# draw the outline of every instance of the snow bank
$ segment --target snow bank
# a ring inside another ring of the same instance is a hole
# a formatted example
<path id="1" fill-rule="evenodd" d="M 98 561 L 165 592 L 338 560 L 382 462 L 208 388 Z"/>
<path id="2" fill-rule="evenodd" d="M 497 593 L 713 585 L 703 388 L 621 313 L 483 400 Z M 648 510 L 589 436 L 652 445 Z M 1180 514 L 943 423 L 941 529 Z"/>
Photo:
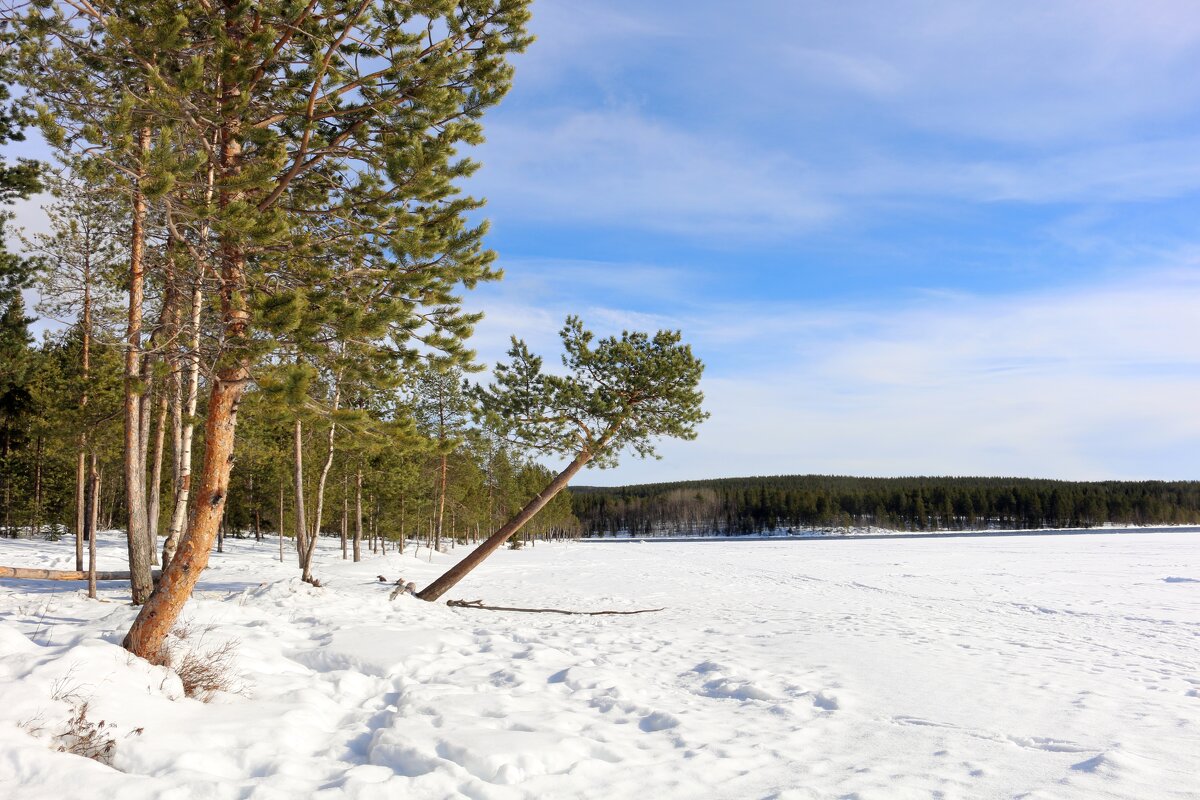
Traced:
<path id="1" fill-rule="evenodd" d="M 1200 796 L 1200 535 L 1175 533 L 1019 539 L 689 543 L 624 548 L 556 544 L 501 551 L 451 595 L 503 605 L 597 609 L 666 606 L 662 613 L 620 617 L 571 617 L 447 608 L 403 596 L 389 603 L 390 586 L 375 576 L 426 582 L 463 553 L 371 557 L 357 565 L 342 562 L 331 546 L 318 553 L 319 589 L 300 582 L 292 560 L 278 564 L 274 542 L 227 541 L 188 607 L 185 647 L 212 648 L 237 640 L 235 689 L 206 704 L 185 697 L 174 674 L 128 656 L 118 645 L 134 614 L 123 585 L 102 584 L 101 601 L 90 601 L 76 585 L 29 581 L 0 581 L 0 787 L 5 798 L 241 798 L 750 798 L 1195 798 Z M 114 741 L 111 766 L 56 750 L 56 735 L 83 700 Z M 61 568 L 74 562 L 72 542 L 0 541 L 0 563 Z M 101 540 L 101 568 L 124 567 L 120 540 Z"/>

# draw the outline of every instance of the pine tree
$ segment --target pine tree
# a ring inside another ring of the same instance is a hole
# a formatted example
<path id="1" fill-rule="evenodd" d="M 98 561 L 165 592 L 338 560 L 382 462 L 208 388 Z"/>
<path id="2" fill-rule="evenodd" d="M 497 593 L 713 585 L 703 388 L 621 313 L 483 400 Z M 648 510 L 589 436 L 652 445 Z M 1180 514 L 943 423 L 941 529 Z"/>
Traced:
<path id="1" fill-rule="evenodd" d="M 0 146 L 24 139 L 23 126 L 27 117 L 18 105 L 11 102 L 10 84 L 14 81 L 18 69 L 13 42 L 15 36 L 0 23 Z M 13 214 L 5 208 L 0 208 L 0 308 L 8 308 L 15 295 L 28 286 L 32 276 L 32 266 L 27 259 L 7 250 L 7 228 Z M 29 159 L 20 159 L 14 166 L 0 157 L 0 206 L 10 206 L 15 200 L 27 198 L 41 189 L 41 165 Z"/>
<path id="2" fill-rule="evenodd" d="M 31 388 L 37 353 L 32 346 L 33 340 L 27 328 L 33 319 L 26 316 L 24 302 L 20 292 L 12 294 L 0 314 L 0 380 L 0 521 L 6 534 L 14 536 L 13 519 L 14 483 L 17 473 L 14 460 L 27 435 L 29 419 L 34 412 Z"/>
<path id="3" fill-rule="evenodd" d="M 296 271 L 347 264 L 338 283 L 370 287 L 373 309 L 400 351 L 417 342 L 457 354 L 475 318 L 462 312 L 453 289 L 492 276 L 492 254 L 481 247 L 482 228 L 465 221 L 478 202 L 458 195 L 454 183 L 475 168 L 454 149 L 481 141 L 480 115 L 504 94 L 512 76 L 505 57 L 526 45 L 527 0 L 479 0 L 434 4 L 381 0 L 300 6 L 290 2 L 240 3 L 227 0 L 211 8 L 205 3 L 133 2 L 31 6 L 23 22 L 35 93 L 47 106 L 43 125 L 53 137 L 59 116 L 70 119 L 68 104 L 49 110 L 64 89 L 93 88 L 97 105 L 113 110 L 100 126 L 85 120 L 74 129 L 79 138 L 108 149 L 113 166 L 125 170 L 148 202 L 161 202 L 168 219 L 198 230 L 210 221 L 211 240 L 181 231 L 194 253 L 219 279 L 219 350 L 212 365 L 204 440 L 205 453 L 188 524 L 175 555 L 125 641 L 131 652 L 154 656 L 206 563 L 228 496 L 237 410 L 257 363 L 276 345 L 284 310 L 323 276 Z M 208 163 L 216 173 L 212 204 L 197 201 Z M 353 240 L 352 261 L 337 261 L 340 243 Z M 100 87 L 88 73 L 98 68 L 106 71 Z M 57 141 L 69 139 L 59 126 Z"/>
<path id="4" fill-rule="evenodd" d="M 437 462 L 437 506 L 435 512 L 434 549 L 440 551 L 442 546 L 450 461 L 451 457 L 461 445 L 472 410 L 471 402 L 465 388 L 462 368 L 454 364 L 432 359 L 420 368 L 414 387 L 412 407 L 418 423 L 432 442 Z"/>
<path id="5" fill-rule="evenodd" d="M 509 363 L 497 365 L 494 385 L 479 392 L 479 400 L 490 427 L 503 431 L 516 443 L 535 452 L 572 458 L 569 464 L 512 519 L 464 559 L 417 595 L 427 601 L 435 601 L 516 533 L 544 507 L 589 463 L 604 467 L 615 466 L 621 452 L 628 450 L 640 457 L 655 456 L 655 441 L 662 437 L 694 439 L 697 425 L 708 416 L 701 408 L 703 396 L 697 387 L 704 367 L 676 332 L 660 331 L 652 337 L 642 332 L 625 332 L 619 337 L 606 337 L 591 345 L 594 338 L 577 317 L 569 317 L 560 334 L 565 350 L 563 364 L 569 374 L 562 376 L 543 373 L 541 359 L 530 353 L 525 343 L 514 338 Z"/>

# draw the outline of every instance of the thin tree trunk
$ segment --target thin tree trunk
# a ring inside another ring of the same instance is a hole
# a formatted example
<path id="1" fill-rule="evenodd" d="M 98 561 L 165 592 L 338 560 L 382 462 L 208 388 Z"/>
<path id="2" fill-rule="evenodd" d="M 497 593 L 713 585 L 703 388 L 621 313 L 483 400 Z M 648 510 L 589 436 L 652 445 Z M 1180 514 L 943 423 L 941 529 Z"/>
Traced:
<path id="1" fill-rule="evenodd" d="M 510 521 L 453 567 L 416 595 L 423 600 L 436 601 L 516 533 L 562 490 L 579 471 L 590 461 L 592 456 L 588 453 L 581 453 L 561 472 Z"/>
<path id="2" fill-rule="evenodd" d="M 204 274 L 202 270 L 194 276 L 189 319 L 190 347 L 188 366 L 186 396 L 186 408 L 182 414 L 182 427 L 178 439 L 176 483 L 174 489 L 174 505 L 171 521 L 163 551 L 163 562 L 164 570 L 173 555 L 188 523 L 188 508 L 190 497 L 192 466 L 192 446 L 199 387 L 201 328 L 203 301 Z M 214 192 L 216 172 L 214 163 L 210 162 L 206 176 L 205 195 L 206 203 L 211 202 Z M 200 226 L 199 235 L 202 246 L 208 242 L 210 230 L 209 220 L 204 220 Z M 214 145 L 219 142 L 214 136 Z"/>
<path id="3" fill-rule="evenodd" d="M 400 532 L 398 548 L 398 553 L 403 554 L 406 543 L 405 525 L 406 521 L 405 508 L 405 499 L 402 495 L 400 502 Z"/>
<path id="4" fill-rule="evenodd" d="M 81 319 L 81 336 L 82 340 L 80 413 L 82 422 L 85 426 L 87 422 L 84 417 L 89 401 L 91 331 L 92 323 L 91 274 L 90 249 L 84 254 L 83 267 L 83 305 Z M 76 570 L 83 571 L 83 538 L 88 521 L 87 496 L 91 480 L 87 477 L 87 459 L 88 435 L 86 428 L 79 434 L 79 449 L 76 476 L 77 483 L 76 516 Z"/>
<path id="5" fill-rule="evenodd" d="M 302 564 L 301 579 L 312 584 L 312 557 L 317 551 L 317 545 L 320 535 L 320 524 L 324 515 L 325 499 L 325 481 L 329 479 L 329 471 L 334 463 L 334 438 L 337 431 L 337 422 L 334 421 L 338 405 L 342 397 L 342 376 L 339 372 L 334 381 L 334 407 L 329 417 L 329 436 L 324 465 L 320 470 L 320 476 L 317 482 L 317 507 L 312 516 L 312 535 L 308 541 L 308 547 Z"/>
<path id="6" fill-rule="evenodd" d="M 440 553 L 445 508 L 447 484 L 448 462 L 448 455 L 443 453 L 441 457 L 440 466 L 440 476 L 439 503 L 436 521 L 436 530 L 434 538 L 434 546 Z"/>
<path id="7" fill-rule="evenodd" d="M 311 535 L 302 565 L 302 579 L 308 582 L 312 582 L 311 565 L 320 533 L 322 521 L 325 489 L 328 475 L 334 459 L 335 449 L 336 422 L 334 417 L 339 409 L 340 395 L 340 373 L 335 380 L 335 384 L 330 425 L 327 442 L 327 457 L 320 474 L 316 494 L 316 505 Z"/>
<path id="8" fill-rule="evenodd" d="M 175 456 L 174 460 L 173 477 L 178 475 L 179 419 L 179 383 L 177 349 L 179 329 L 178 291 L 175 266 L 176 243 L 173 236 L 169 235 L 166 245 L 165 274 L 164 278 L 165 288 L 159 323 L 151 339 L 157 349 L 163 346 L 161 339 L 165 335 L 166 360 L 169 370 L 169 382 L 161 392 L 151 459 L 151 481 L 147 506 L 148 538 L 152 563 L 156 565 L 160 564 L 158 549 L 158 536 L 161 511 L 162 471 L 168 410 L 172 413 L 172 431 Z M 149 372 L 149 360 L 143 373 Z"/>
<path id="9" fill-rule="evenodd" d="M 85 483 L 87 479 L 86 455 L 83 449 L 87 439 L 81 435 L 80 449 L 78 456 L 76 470 L 76 518 L 75 563 L 76 571 L 83 571 L 83 546 L 87 516 L 87 487 Z"/>
<path id="10" fill-rule="evenodd" d="M 147 510 L 148 532 L 148 540 L 151 544 L 150 553 L 153 565 L 159 565 L 158 546 L 157 548 L 161 497 L 161 482 L 168 408 L 167 397 L 161 397 L 151 458 L 151 483 Z"/>
<path id="11" fill-rule="evenodd" d="M 6 429 L 4 443 L 2 463 L 6 469 L 0 472 L 0 477 L 4 484 L 3 500 L 4 514 L 4 535 L 10 538 L 17 538 L 11 524 L 11 474 L 8 467 L 11 448 L 11 433 Z"/>
<path id="12" fill-rule="evenodd" d="M 361 541 L 363 529 L 362 502 L 362 470 L 361 465 L 356 472 L 355 493 L 355 529 L 353 541 L 353 561 L 358 563 L 361 559 Z"/>
<path id="13" fill-rule="evenodd" d="M 184 413 L 183 339 L 183 311 L 179 296 L 179 276 L 174 267 L 174 259 L 168 259 L 168 287 L 172 299 L 169 338 L 167 345 L 166 359 L 168 366 L 168 390 L 171 432 L 172 472 L 171 492 L 166 540 L 163 545 L 162 564 L 167 562 L 167 544 L 170 540 L 181 490 Z"/>
<path id="14" fill-rule="evenodd" d="M 343 512 L 341 524 L 341 553 L 343 560 L 348 559 L 348 528 L 349 506 L 348 475 L 344 476 L 343 497 Z"/>
<path id="15" fill-rule="evenodd" d="M 136 605 L 144 604 L 152 591 L 151 566 L 146 550 L 147 527 L 145 493 L 145 449 L 143 445 L 143 403 L 147 400 L 142 383 L 142 351 L 141 344 L 144 295 L 144 262 L 146 205 L 139 178 L 133 189 L 128 309 L 126 337 L 124 397 L 125 424 L 124 441 L 124 472 L 127 513 L 127 537 L 131 579 L 132 602 Z M 144 162 L 150 146 L 150 129 L 144 126 L 139 133 L 139 153 Z"/>
<path id="16" fill-rule="evenodd" d="M 279 558 L 281 565 L 284 561 L 284 547 L 283 543 L 284 535 L 284 507 L 285 487 L 283 479 L 281 475 L 279 490 L 279 511 L 277 525 Z"/>
<path id="17" fill-rule="evenodd" d="M 33 517 L 31 523 L 34 536 L 40 535 L 41 519 L 42 491 L 42 460 L 44 439 L 40 435 L 36 438 L 35 453 L 34 496 Z"/>
<path id="18" fill-rule="evenodd" d="M 203 304 L 203 276 L 196 276 L 193 287 L 189 331 L 191 337 L 186 386 L 178 455 L 179 465 L 174 493 L 175 499 L 171 522 L 163 551 L 163 566 L 168 565 L 188 524 L 188 509 L 191 492 L 193 442 L 199 390 L 201 319 Z"/>
<path id="19" fill-rule="evenodd" d="M 308 548 L 303 479 L 303 431 L 302 422 L 298 417 L 294 424 L 293 447 L 295 534 L 299 565 L 304 570 Z"/>
<path id="20" fill-rule="evenodd" d="M 107 510 L 104 512 L 103 525 L 100 527 L 105 530 L 111 530 L 115 528 L 114 523 L 118 501 L 118 486 L 114 483 L 109 499 Z M 101 466 L 98 473 L 100 478 L 100 485 L 103 486 L 103 467 Z M 101 490 L 98 494 L 99 502 L 103 501 L 103 494 Z"/>
<path id="21" fill-rule="evenodd" d="M 87 493 L 88 497 L 86 513 L 87 518 L 86 531 L 89 544 L 88 575 L 88 594 L 90 598 L 96 599 L 96 558 L 97 521 L 100 492 L 100 476 L 97 468 L 98 456 L 93 452 L 91 456 Z"/>
<path id="22" fill-rule="evenodd" d="M 381 554 L 386 552 L 383 547 L 383 543 L 378 528 L 378 505 L 375 496 L 371 495 L 370 502 L 372 510 L 370 518 L 371 533 L 373 540 L 378 540 Z"/>
<path id="23" fill-rule="evenodd" d="M 116 515 L 116 489 L 114 488 L 108 499 L 108 510 L 104 512 L 103 524 L 97 530 L 101 528 L 105 530 L 113 530 L 113 520 Z M 104 469 L 102 466 L 97 472 L 96 505 L 101 505 L 104 498 Z"/>

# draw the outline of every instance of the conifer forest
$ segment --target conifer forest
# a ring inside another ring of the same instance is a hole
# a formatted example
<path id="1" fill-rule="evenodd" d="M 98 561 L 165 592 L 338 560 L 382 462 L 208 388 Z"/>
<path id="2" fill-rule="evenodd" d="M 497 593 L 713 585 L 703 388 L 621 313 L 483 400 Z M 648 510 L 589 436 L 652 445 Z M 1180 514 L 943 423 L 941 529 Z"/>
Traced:
<path id="1" fill-rule="evenodd" d="M 1110 523 L 1141 526 L 1200 523 L 1200 481 L 1080 482 L 1010 478 L 929 477 L 909 478 L 865 478 L 806 475 L 755 477 L 632 486 L 616 488 L 578 487 L 573 494 L 573 507 L 585 535 L 700 535 L 732 535 L 820 528 L 877 527 L 896 530 L 917 531 L 1092 527 Z"/>

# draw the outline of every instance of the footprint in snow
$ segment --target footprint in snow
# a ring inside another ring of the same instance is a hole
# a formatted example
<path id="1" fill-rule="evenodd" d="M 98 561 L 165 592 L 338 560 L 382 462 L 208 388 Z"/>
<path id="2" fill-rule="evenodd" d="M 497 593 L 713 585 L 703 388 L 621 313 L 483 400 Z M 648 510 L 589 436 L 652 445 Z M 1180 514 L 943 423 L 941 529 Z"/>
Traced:
<path id="1" fill-rule="evenodd" d="M 665 712 L 658 711 L 654 711 L 642 718 L 639 724 L 639 728 L 645 732 L 656 732 L 676 727 L 680 724 L 679 719 L 673 715 Z"/>

